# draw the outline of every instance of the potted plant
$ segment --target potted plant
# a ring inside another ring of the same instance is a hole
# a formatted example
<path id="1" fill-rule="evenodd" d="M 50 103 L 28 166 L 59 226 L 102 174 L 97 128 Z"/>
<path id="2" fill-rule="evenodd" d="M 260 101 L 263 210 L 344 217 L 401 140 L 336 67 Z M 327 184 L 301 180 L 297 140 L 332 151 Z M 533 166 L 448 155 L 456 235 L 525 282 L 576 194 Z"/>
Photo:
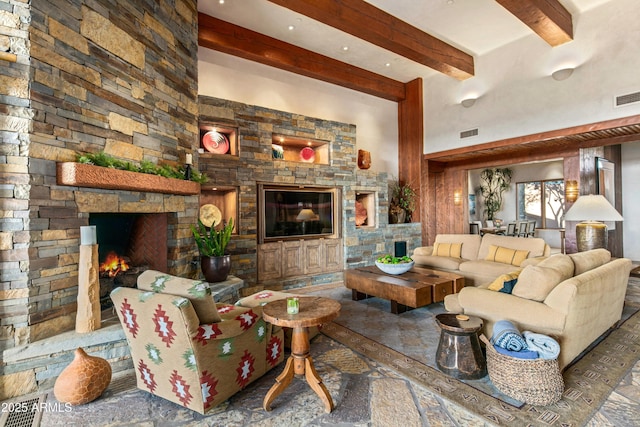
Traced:
<path id="1" fill-rule="evenodd" d="M 226 280 L 231 268 L 231 260 L 230 255 L 224 253 L 229 242 L 233 228 L 233 218 L 230 218 L 226 224 L 223 220 L 223 226 L 218 230 L 213 226 L 207 230 L 207 227 L 199 219 L 197 227 L 192 224 L 191 229 L 200 253 L 201 261 L 201 269 L 206 281 L 212 283 Z"/>
<path id="2" fill-rule="evenodd" d="M 494 169 L 486 169 L 482 171 L 480 177 L 481 181 L 480 188 L 481 193 L 484 199 L 484 211 L 487 220 L 494 220 L 497 212 L 501 210 L 502 204 L 502 195 L 510 186 L 512 175 L 512 170 L 508 168 L 496 168 Z"/>
<path id="3" fill-rule="evenodd" d="M 389 219 L 389 223 L 393 224 L 400 223 L 411 222 L 411 217 L 415 207 L 416 191 L 408 184 L 403 184 L 398 180 L 393 180 L 390 184 L 390 196 Z"/>

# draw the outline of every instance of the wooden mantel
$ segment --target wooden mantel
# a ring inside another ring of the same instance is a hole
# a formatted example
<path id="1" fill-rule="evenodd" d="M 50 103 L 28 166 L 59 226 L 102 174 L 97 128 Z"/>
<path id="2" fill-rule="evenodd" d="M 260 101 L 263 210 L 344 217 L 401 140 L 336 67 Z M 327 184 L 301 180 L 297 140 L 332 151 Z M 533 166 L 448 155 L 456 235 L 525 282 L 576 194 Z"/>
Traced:
<path id="1" fill-rule="evenodd" d="M 164 177 L 156 175 L 121 170 L 87 164 L 71 162 L 59 162 L 57 166 L 57 184 L 62 185 L 118 190 L 123 190 L 183 195 L 195 195 L 200 193 L 200 184 L 192 181 Z"/>

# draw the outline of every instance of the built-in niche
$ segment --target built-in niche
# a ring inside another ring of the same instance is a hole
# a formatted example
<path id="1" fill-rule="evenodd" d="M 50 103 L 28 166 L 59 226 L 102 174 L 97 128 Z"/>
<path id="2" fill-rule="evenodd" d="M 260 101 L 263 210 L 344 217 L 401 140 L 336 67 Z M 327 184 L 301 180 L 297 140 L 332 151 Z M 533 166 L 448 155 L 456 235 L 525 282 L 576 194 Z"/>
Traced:
<path id="1" fill-rule="evenodd" d="M 273 133 L 272 136 L 272 158 L 275 160 L 280 160 L 329 165 L 329 149 L 330 145 L 328 141 L 293 136 Z"/>
<path id="2" fill-rule="evenodd" d="M 200 147 L 199 151 L 200 155 L 205 157 L 228 156 L 238 157 L 238 128 L 231 125 L 225 124 L 205 122 L 199 123 L 200 137 Z"/>
<path id="3" fill-rule="evenodd" d="M 201 187 L 200 203 L 200 207 L 207 205 L 213 205 L 219 212 L 221 220 L 218 227 L 222 227 L 222 224 L 232 218 L 235 225 L 232 233 L 237 234 L 239 229 L 238 222 L 238 188 L 231 186 L 223 186 L 205 185 Z"/>
<path id="4" fill-rule="evenodd" d="M 369 191 L 357 191 L 355 201 L 355 221 L 356 227 L 376 227 L 376 193 Z"/>

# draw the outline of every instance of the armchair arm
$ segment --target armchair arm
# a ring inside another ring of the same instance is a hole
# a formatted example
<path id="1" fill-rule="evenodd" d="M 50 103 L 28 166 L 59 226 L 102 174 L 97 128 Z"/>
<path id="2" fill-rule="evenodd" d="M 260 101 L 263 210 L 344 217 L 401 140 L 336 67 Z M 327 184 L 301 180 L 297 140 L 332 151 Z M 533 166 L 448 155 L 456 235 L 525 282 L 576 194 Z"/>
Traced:
<path id="1" fill-rule="evenodd" d="M 220 322 L 200 324 L 195 334 L 193 334 L 193 338 L 198 341 L 223 340 L 239 336 L 247 331 L 257 324 L 259 328 L 262 328 L 262 333 L 266 333 L 266 323 L 262 317 L 262 307 L 257 307 L 251 308 L 222 304 L 218 304 L 218 311 L 222 320 Z"/>

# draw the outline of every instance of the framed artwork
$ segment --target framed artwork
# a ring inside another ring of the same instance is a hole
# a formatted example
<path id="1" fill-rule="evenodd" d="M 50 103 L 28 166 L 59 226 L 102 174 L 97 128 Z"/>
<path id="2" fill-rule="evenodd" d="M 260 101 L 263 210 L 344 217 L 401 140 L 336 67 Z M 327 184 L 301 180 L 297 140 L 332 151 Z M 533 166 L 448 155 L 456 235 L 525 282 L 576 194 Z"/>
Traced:
<path id="1" fill-rule="evenodd" d="M 615 207 L 615 164 L 607 159 L 596 157 L 596 169 L 597 175 L 596 186 L 597 194 L 602 195 L 608 200 L 613 207 Z M 611 230 L 615 229 L 615 222 L 606 222 L 608 229 Z"/>

